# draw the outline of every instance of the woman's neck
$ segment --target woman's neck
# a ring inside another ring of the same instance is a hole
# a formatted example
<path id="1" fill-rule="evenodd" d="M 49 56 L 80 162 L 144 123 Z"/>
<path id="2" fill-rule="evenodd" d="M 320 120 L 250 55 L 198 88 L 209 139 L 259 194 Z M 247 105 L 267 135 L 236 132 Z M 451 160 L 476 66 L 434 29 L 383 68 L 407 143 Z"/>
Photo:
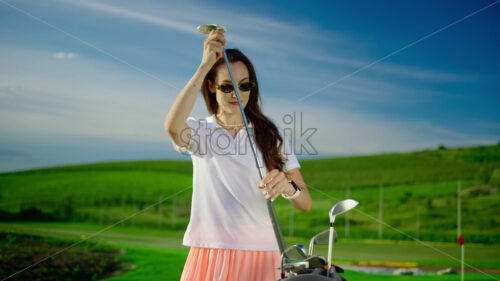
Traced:
<path id="1" fill-rule="evenodd" d="M 224 114 L 218 113 L 219 114 L 215 114 L 215 117 L 221 122 L 225 125 L 235 125 L 244 124 L 243 118 L 241 114 L 242 113 L 230 114 L 232 115 L 225 113 Z"/>

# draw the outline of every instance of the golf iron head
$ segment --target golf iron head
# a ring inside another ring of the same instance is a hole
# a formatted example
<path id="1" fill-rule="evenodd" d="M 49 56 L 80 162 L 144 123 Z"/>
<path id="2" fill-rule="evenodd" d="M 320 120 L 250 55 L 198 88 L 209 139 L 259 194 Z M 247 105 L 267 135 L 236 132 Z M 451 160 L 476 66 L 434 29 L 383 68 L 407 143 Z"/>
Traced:
<path id="1" fill-rule="evenodd" d="M 226 32 L 226 28 L 224 26 L 215 24 L 208 24 L 206 25 L 202 25 L 197 27 L 197 30 L 202 34 L 209 34 L 212 30 L 217 29 L 221 29 L 225 31 L 223 32 Z"/>
<path id="2" fill-rule="evenodd" d="M 289 247 L 284 251 L 282 256 L 288 260 L 286 261 L 301 261 L 307 258 L 307 256 L 304 251 L 304 250 L 301 246 L 297 245 L 293 245 Z"/>
<path id="3" fill-rule="evenodd" d="M 328 245 L 329 241 L 329 230 L 325 230 L 315 235 L 311 240 L 309 246 L 308 252 L 308 256 L 312 256 L 313 255 L 314 245 Z M 334 239 L 333 243 L 336 243 L 338 240 L 338 236 L 336 231 L 334 230 L 333 236 L 334 234 Z"/>

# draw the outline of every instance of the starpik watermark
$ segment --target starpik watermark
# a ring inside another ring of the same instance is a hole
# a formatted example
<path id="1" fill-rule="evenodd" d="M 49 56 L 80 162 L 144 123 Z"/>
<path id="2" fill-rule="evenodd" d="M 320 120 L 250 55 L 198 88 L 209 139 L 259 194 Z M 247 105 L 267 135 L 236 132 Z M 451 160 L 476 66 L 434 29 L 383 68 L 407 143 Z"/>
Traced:
<path id="1" fill-rule="evenodd" d="M 251 142 L 245 127 L 241 128 L 233 136 L 230 132 L 231 129 L 224 129 L 210 117 L 204 119 L 196 120 L 190 117 L 187 121 L 188 128 L 182 130 L 179 136 L 181 141 L 188 144 L 184 146 L 174 145 L 177 150 L 187 155 L 192 154 L 199 156 L 214 155 L 224 156 L 225 155 L 245 155 L 248 153 L 252 153 Z M 281 117 L 282 125 L 277 127 L 283 139 L 281 154 L 284 156 L 293 154 L 298 155 L 318 155 L 318 152 L 313 143 L 312 139 L 318 128 L 304 126 L 304 117 L 302 112 L 293 112 L 285 114 Z M 254 131 L 253 126 L 249 125 L 249 130 L 256 142 L 255 134 L 265 133 L 265 130 Z"/>

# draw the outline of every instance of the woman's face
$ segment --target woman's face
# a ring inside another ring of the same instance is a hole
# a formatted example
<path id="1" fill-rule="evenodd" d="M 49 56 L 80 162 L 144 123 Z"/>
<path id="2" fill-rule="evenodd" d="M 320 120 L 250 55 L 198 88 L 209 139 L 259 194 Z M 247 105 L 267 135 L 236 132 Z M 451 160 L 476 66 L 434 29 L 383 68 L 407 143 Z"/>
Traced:
<path id="1" fill-rule="evenodd" d="M 226 64 L 221 64 L 216 68 L 215 86 L 209 80 L 209 87 L 212 92 L 215 92 L 216 98 L 219 108 L 219 113 L 226 114 L 233 114 L 241 111 L 240 110 L 236 94 L 234 90 L 232 92 L 228 93 L 223 92 L 221 89 L 217 89 L 217 86 L 228 85 L 232 85 L 231 78 Z M 242 61 L 238 61 L 230 64 L 231 69 L 234 76 L 235 81 L 238 86 L 242 83 L 249 82 L 249 74 L 248 70 L 246 66 Z M 250 96 L 250 91 L 243 91 L 240 89 L 238 89 L 243 107 L 245 108 Z"/>

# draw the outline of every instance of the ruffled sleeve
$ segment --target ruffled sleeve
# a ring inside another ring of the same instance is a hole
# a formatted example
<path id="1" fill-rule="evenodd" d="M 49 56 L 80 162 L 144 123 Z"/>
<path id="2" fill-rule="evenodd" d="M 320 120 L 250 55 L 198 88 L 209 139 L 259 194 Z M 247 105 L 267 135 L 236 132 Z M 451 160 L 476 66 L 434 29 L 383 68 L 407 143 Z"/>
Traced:
<path id="1" fill-rule="evenodd" d="M 188 153 L 191 155 L 202 157 L 208 154 L 207 146 L 202 144 L 206 144 L 206 138 L 207 134 L 206 132 L 207 128 L 206 124 L 206 120 L 197 120 L 193 117 L 189 117 L 186 121 L 189 131 L 180 133 L 181 139 L 185 138 L 189 135 L 191 136 L 189 142 L 186 146 L 180 146 L 176 144 L 172 141 L 173 146 L 175 150 L 181 153 Z"/>

